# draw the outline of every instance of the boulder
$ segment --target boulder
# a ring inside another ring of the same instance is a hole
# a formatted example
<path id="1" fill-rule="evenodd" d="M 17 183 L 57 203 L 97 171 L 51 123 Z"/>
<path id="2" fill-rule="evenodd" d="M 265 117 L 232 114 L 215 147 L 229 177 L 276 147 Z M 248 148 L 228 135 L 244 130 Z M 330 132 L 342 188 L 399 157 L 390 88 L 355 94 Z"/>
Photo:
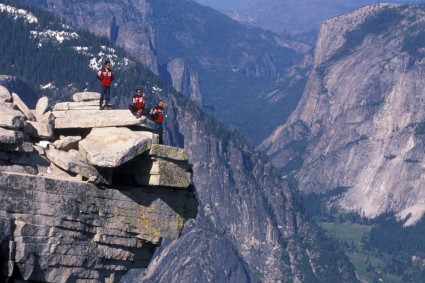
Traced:
<path id="1" fill-rule="evenodd" d="M 16 93 L 12 93 L 13 102 L 18 108 L 26 117 L 27 119 L 31 121 L 35 121 L 36 120 L 35 117 L 27 106 L 20 98 Z"/>
<path id="2" fill-rule="evenodd" d="M 54 108 L 53 109 L 54 111 L 58 111 L 77 110 L 99 110 L 99 101 L 97 100 L 98 101 L 94 101 L 74 102 L 64 102 L 55 104 Z"/>
<path id="3" fill-rule="evenodd" d="M 2 113 L 0 116 L 0 127 L 3 127 L 13 129 L 22 129 L 25 124 L 25 120 L 23 116 L 11 115 L 12 114 Z"/>
<path id="4" fill-rule="evenodd" d="M 112 127 L 125 126 L 138 125 L 142 125 L 147 118 L 145 117 L 138 119 L 133 116 L 129 110 L 71 110 L 67 111 L 52 111 L 55 118 L 55 129 L 89 128 Z"/>
<path id="5" fill-rule="evenodd" d="M 72 173 L 80 175 L 95 183 L 111 184 L 112 178 L 105 179 L 98 171 L 95 167 L 88 163 L 86 159 L 81 155 L 79 151 L 72 149 L 67 152 L 66 151 L 58 150 L 50 146 L 46 151 L 46 155 L 49 160 L 64 170 Z"/>
<path id="6" fill-rule="evenodd" d="M 134 175 L 135 180 L 138 185 L 147 186 L 175 187 L 176 188 L 187 188 L 190 183 L 190 173 L 186 172 L 179 174 L 172 172 L 167 172 L 167 174 L 149 174 L 145 175 L 139 174 Z"/>
<path id="7" fill-rule="evenodd" d="M 167 187 L 186 188 L 189 186 L 191 177 L 192 165 L 185 161 L 177 161 L 169 159 L 164 159 L 156 157 L 148 157 L 144 155 L 140 155 L 119 167 L 114 171 L 122 175 L 127 175 L 127 179 L 132 179 L 128 175 L 132 175 L 137 184 L 143 186 L 158 186 Z"/>
<path id="8" fill-rule="evenodd" d="M 76 102 L 86 101 L 95 100 L 99 100 L 100 98 L 100 93 L 94 92 L 78 92 L 73 95 L 73 100 Z M 99 105 L 98 103 L 97 105 Z"/>
<path id="9" fill-rule="evenodd" d="M 10 160 L 13 164 L 22 165 L 27 165 L 37 167 L 48 167 L 50 166 L 50 162 L 43 157 L 44 156 L 39 155 L 38 151 L 28 152 L 30 153 L 22 152 L 12 152 L 10 155 Z"/>
<path id="10" fill-rule="evenodd" d="M 45 123 L 49 125 L 53 128 L 54 126 L 54 117 L 52 111 L 46 111 L 41 117 L 37 117 L 37 122 Z"/>
<path id="11" fill-rule="evenodd" d="M 174 147 L 165 145 L 157 144 L 153 144 L 148 154 L 151 156 L 155 156 L 163 158 L 167 158 L 175 160 L 186 161 L 188 160 L 188 154 L 186 150 L 184 149 Z"/>
<path id="12" fill-rule="evenodd" d="M 10 102 L 12 99 L 11 95 L 8 89 L 3 86 L 0 85 L 0 103 L 3 102 Z"/>
<path id="13" fill-rule="evenodd" d="M 38 100 L 38 101 L 36 105 L 35 114 L 35 118 L 36 116 L 37 121 L 41 120 L 41 118 L 46 111 L 47 111 L 48 107 L 48 97 L 44 96 Z"/>
<path id="14" fill-rule="evenodd" d="M 39 172 L 36 166 L 24 165 L 8 164 L 2 164 L 0 161 L 0 172 L 15 173 L 20 174 L 37 175 Z"/>
<path id="15" fill-rule="evenodd" d="M 65 151 L 69 151 L 70 149 L 74 149 L 78 150 L 78 142 L 81 141 L 82 138 L 79 136 L 65 136 L 67 137 L 62 137 L 58 140 L 56 140 L 53 144 L 56 149 Z"/>
<path id="16" fill-rule="evenodd" d="M 25 122 L 25 116 L 19 111 L 14 109 L 12 103 L 0 103 L 0 127 L 3 127 L 13 129 L 19 129 L 23 127 Z"/>
<path id="17" fill-rule="evenodd" d="M 0 107 L 1 107 L 3 111 L 13 111 L 11 110 L 15 111 L 20 112 L 15 109 L 15 104 L 14 106 L 13 102 L 2 102 L 1 104 L 0 102 Z M 21 114 L 22 116 L 22 113 Z"/>
<path id="18" fill-rule="evenodd" d="M 88 136 L 79 143 L 79 149 L 83 156 L 93 165 L 104 167 L 116 167 L 149 150 L 152 144 L 152 139 L 148 137 L 150 133 L 146 134 L 142 132 L 134 132 L 126 128 L 121 128 L 111 127 L 109 128 L 94 128 Z"/>
<path id="19" fill-rule="evenodd" d="M 15 93 L 19 94 L 22 101 L 24 101 L 27 106 L 31 109 L 35 109 L 36 104 L 38 100 L 38 96 L 36 92 L 28 85 L 17 77 L 16 76 L 0 75 L 0 85 L 1 85 L 7 88 L 10 93 Z M 12 101 L 12 98 L 9 100 Z"/>
<path id="20" fill-rule="evenodd" d="M 76 178 L 68 174 L 70 173 L 66 171 L 60 167 L 51 162 L 49 169 L 48 169 L 46 174 L 45 172 L 45 176 L 63 179 L 70 179 L 74 180 Z M 81 181 L 80 179 L 79 181 Z"/>
<path id="21" fill-rule="evenodd" d="M 33 144 L 29 142 L 23 142 L 23 143 L 19 145 L 13 144 L 0 144 L 0 150 L 6 151 L 10 151 L 27 152 L 33 152 L 34 150 Z"/>
<path id="22" fill-rule="evenodd" d="M 22 144 L 23 140 L 23 133 L 19 131 L 9 130 L 2 128 L 0 128 L 0 144 L 14 145 L 18 145 Z"/>
<path id="23" fill-rule="evenodd" d="M 50 140 L 54 138 L 54 135 L 52 127 L 48 124 L 39 122 L 27 121 L 24 128 L 24 132 L 30 136 L 34 138 L 41 138 L 50 139 Z"/>

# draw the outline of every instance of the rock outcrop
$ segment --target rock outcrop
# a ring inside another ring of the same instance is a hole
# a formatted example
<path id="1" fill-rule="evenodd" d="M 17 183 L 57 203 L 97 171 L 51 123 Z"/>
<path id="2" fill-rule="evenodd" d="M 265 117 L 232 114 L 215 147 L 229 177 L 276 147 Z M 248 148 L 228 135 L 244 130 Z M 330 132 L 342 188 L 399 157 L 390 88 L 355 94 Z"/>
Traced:
<path id="1" fill-rule="evenodd" d="M 40 98 L 35 110 L 29 110 L 16 94 L 10 94 L 6 88 L 0 86 L 0 198 L 3 204 L 0 209 L 0 235 L 2 251 L 0 258 L 2 278 L 44 282 L 119 282 L 122 275 L 132 268 L 147 268 L 155 250 L 164 238 L 177 240 L 186 221 L 197 216 L 197 201 L 191 181 L 191 166 L 188 162 L 188 154 L 184 149 L 158 144 L 158 135 L 153 132 L 151 123 L 147 118 L 137 119 L 127 110 L 98 110 L 98 95 L 91 93 L 74 94 L 74 102 L 61 103 L 49 108 L 47 97 Z"/>
<path id="2" fill-rule="evenodd" d="M 300 190 L 319 193 L 339 189 L 339 196 L 332 202 L 345 211 L 355 211 L 370 217 L 386 212 L 394 212 L 412 216 L 409 223 L 419 220 L 424 212 L 425 197 L 424 190 L 424 127 L 425 123 L 424 102 L 425 95 L 423 82 L 425 61 L 423 46 L 417 43 L 423 35 L 423 24 L 425 9 L 421 6 L 401 6 L 393 4 L 376 4 L 327 21 L 322 26 L 315 55 L 315 65 L 300 103 L 285 125 L 278 128 L 261 146 L 272 157 L 275 165 L 288 171 L 292 169 L 299 170 L 297 174 Z"/>
<path id="3" fill-rule="evenodd" d="M 354 268 L 338 248 L 332 246 L 326 238 L 303 217 L 302 204 L 298 192 L 294 190 L 278 175 L 268 161 L 252 152 L 239 135 L 216 123 L 191 103 L 184 103 L 187 99 L 177 95 L 160 97 L 167 100 L 167 130 L 171 141 L 175 141 L 188 150 L 193 168 L 194 175 L 193 179 L 199 201 L 199 213 L 196 221 L 191 221 L 185 226 L 182 237 L 172 242 L 164 241 L 144 276 L 135 272 L 124 277 L 122 283 L 145 282 L 294 282 L 358 282 L 355 277 Z"/>
<path id="4" fill-rule="evenodd" d="M 37 101 L 37 94 L 17 77 L 13 76 L 4 75 L 0 75 L 0 85 L 6 88 L 12 93 L 14 92 L 20 94 L 20 97 L 25 101 L 27 106 L 31 108 L 35 108 Z"/>
<path id="5" fill-rule="evenodd" d="M 202 107 L 202 95 L 200 90 L 199 81 L 199 77 L 197 73 L 193 70 L 188 60 L 180 58 L 175 59 L 170 61 L 167 65 L 167 70 L 171 78 L 173 87 L 178 91 L 188 96 Z"/>

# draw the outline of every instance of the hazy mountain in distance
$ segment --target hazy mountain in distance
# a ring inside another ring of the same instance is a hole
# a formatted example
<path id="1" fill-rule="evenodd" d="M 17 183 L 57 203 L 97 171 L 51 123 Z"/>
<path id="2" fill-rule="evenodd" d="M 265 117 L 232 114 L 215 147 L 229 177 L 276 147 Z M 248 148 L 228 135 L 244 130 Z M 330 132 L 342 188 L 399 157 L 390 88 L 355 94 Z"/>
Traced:
<path id="1" fill-rule="evenodd" d="M 200 0 L 195 0 L 196 2 L 216 9 L 245 24 L 259 27 L 281 33 L 297 34 L 308 33 L 314 31 L 313 35 L 317 34 L 323 20 L 333 17 L 338 16 L 368 4 L 383 2 L 382 1 L 360 0 L 290 0 L 286 1 L 274 0 L 238 0 L 232 1 Z M 409 1 L 398 0 L 400 1 L 384 1 L 391 3 L 400 3 L 404 4 L 423 3 L 423 0 Z"/>
<path id="2" fill-rule="evenodd" d="M 208 6 L 218 10 L 241 10 L 248 7 L 252 7 L 256 2 L 256 0 L 226 0 L 194 0 L 194 1 L 206 6 Z"/>

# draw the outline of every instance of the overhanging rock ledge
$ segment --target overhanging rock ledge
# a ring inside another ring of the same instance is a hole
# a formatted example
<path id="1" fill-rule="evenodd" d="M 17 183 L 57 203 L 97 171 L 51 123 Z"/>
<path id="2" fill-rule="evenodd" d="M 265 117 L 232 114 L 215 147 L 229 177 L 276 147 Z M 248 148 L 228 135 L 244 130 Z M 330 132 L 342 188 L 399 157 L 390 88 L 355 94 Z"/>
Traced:
<path id="1" fill-rule="evenodd" d="M 158 136 L 152 132 L 152 122 L 145 118 L 136 120 L 128 110 L 97 110 L 98 93 L 79 93 L 74 96 L 74 102 L 57 104 L 50 109 L 46 98 L 41 98 L 34 110 L 29 110 L 16 94 L 10 94 L 6 88 L 0 86 L 0 188 L 0 234 L 1 246 L 0 261 L 3 281 L 24 280 L 42 282 L 117 282 L 129 269 L 147 267 L 155 250 L 164 238 L 178 239 L 185 221 L 196 218 L 198 204 L 191 180 L 191 168 L 186 150 L 158 144 Z"/>

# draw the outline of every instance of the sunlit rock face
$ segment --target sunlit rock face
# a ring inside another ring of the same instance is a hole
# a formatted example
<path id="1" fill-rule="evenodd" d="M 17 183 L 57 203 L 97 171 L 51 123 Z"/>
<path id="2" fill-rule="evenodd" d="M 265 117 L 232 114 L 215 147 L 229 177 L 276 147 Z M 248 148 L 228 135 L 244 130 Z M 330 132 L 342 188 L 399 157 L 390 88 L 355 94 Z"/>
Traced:
<path id="1" fill-rule="evenodd" d="M 2 204 L 0 211 L 0 237 L 3 251 L 0 258 L 2 278 L 16 279 L 41 282 L 68 282 L 82 280 L 93 282 L 117 282 L 131 268 L 147 268 L 154 252 L 164 239 L 178 239 L 185 222 L 196 217 L 198 204 L 191 181 L 192 166 L 188 162 L 189 157 L 185 149 L 158 144 L 158 136 L 152 132 L 152 122 L 146 117 L 137 120 L 129 110 L 98 110 L 98 94 L 82 93 L 74 97 L 75 101 L 50 108 L 46 97 L 41 98 L 34 110 L 29 109 L 15 93 L 10 94 L 7 88 L 0 87 L 0 108 L 2 112 L 0 123 L 0 197 Z M 47 136 L 46 129 L 50 130 Z"/>
<path id="2" fill-rule="evenodd" d="M 176 59 L 172 60 L 167 64 L 167 71 L 171 79 L 172 84 L 174 88 L 178 91 L 191 97 L 191 99 L 197 103 L 202 107 L 202 95 L 200 90 L 199 81 L 199 76 L 192 68 L 189 61 L 181 58 Z"/>
<path id="3" fill-rule="evenodd" d="M 417 45 L 418 38 L 423 35 L 423 20 L 425 16 L 425 8 L 418 6 L 401 6 L 386 4 L 379 4 L 365 7 L 346 15 L 328 20 L 322 26 L 315 54 L 315 66 L 303 95 L 302 101 L 286 123 L 277 129 L 261 146 L 272 158 L 276 166 L 288 170 L 295 168 L 300 189 L 309 192 L 322 192 L 344 188 L 335 202 L 344 210 L 356 211 L 370 217 L 389 211 L 400 212 L 408 208 L 415 215 L 422 215 L 425 201 L 424 185 L 424 139 L 425 115 L 424 106 L 425 96 L 423 82 L 425 61 L 423 48 Z"/>

